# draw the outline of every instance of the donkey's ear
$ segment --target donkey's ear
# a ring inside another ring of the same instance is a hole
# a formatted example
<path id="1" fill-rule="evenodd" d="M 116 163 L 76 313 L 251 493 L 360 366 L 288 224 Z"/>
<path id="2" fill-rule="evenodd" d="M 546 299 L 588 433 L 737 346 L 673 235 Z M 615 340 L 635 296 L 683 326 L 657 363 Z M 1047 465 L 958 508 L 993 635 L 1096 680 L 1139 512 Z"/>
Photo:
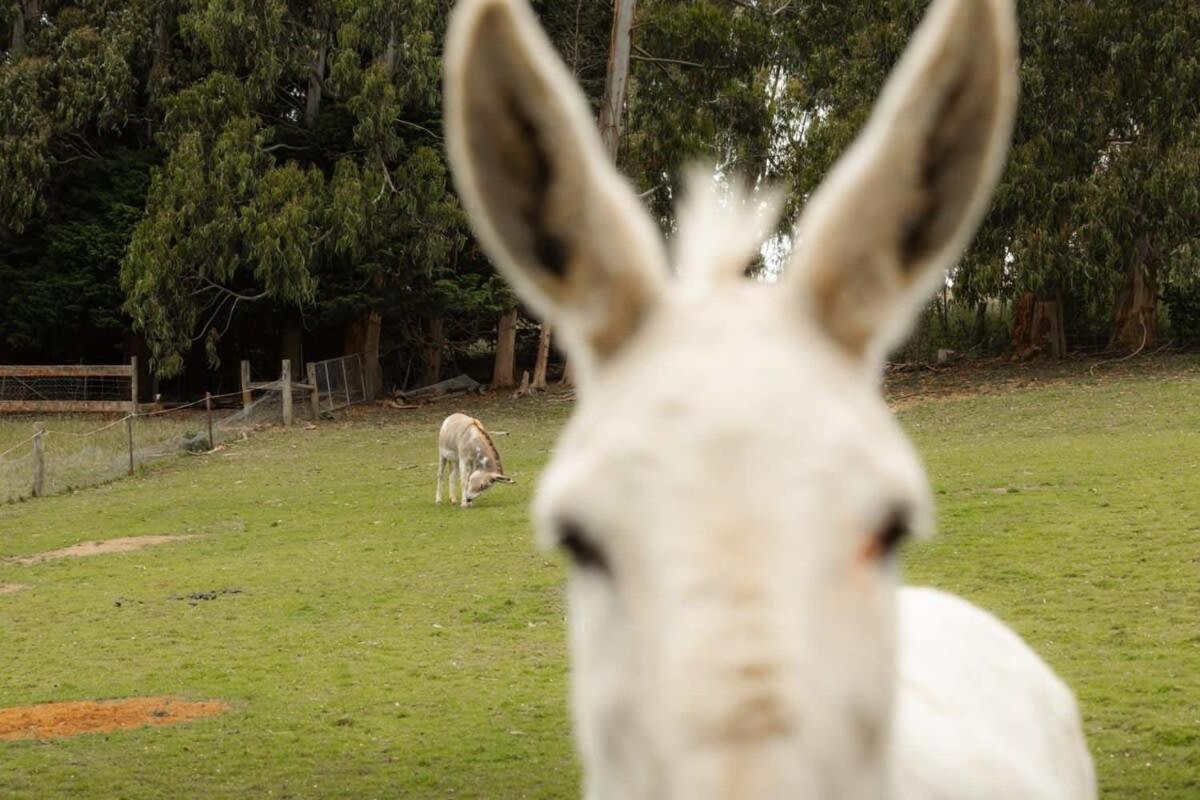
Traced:
<path id="1" fill-rule="evenodd" d="M 951 263 L 960 256 L 988 206 L 1009 146 L 1017 96 L 1016 21 L 1010 0 L 935 0 L 888 82 L 865 129 L 810 200 L 796 230 L 796 253 L 786 279 L 819 323 L 842 347 L 874 368 L 908 331 L 916 312 Z"/>
<path id="2" fill-rule="evenodd" d="M 445 58 L 445 130 L 450 164 L 458 192 L 481 244 L 519 294 L 538 313 L 556 325 L 571 356 L 587 363 L 610 356 L 627 340 L 661 292 L 667 273 L 665 250 L 660 233 L 623 178 L 610 166 L 584 98 L 523 0 L 459 0 L 448 33 Z"/>

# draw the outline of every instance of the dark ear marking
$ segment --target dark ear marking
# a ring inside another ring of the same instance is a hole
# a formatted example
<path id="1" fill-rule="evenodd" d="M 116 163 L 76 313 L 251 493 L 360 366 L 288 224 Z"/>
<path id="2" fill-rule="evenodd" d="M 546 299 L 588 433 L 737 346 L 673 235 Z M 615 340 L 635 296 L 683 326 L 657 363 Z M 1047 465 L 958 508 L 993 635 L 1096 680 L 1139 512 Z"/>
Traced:
<path id="1" fill-rule="evenodd" d="M 660 231 L 606 156 L 586 102 L 526 3 L 519 0 L 459 0 L 451 14 L 445 54 L 445 127 L 449 162 L 459 196 L 482 248 L 534 314 L 561 327 L 560 344 L 576 358 L 580 376 L 588 374 L 592 365 L 611 358 L 627 342 L 665 287 L 668 270 Z"/>
<path id="2" fill-rule="evenodd" d="M 982 37 L 965 57 L 968 62 L 946 89 L 932 116 L 933 124 L 921 149 L 918 185 L 919 199 L 916 207 L 903 222 L 900 249 L 900 267 L 906 272 L 911 272 L 933 255 L 961 223 L 962 210 L 956 203 L 969 196 L 987 165 L 985 153 L 996 122 L 999 73 L 994 67 L 999 58 L 994 37 Z M 970 14 L 971 30 L 981 25 L 980 9 L 970 4 L 963 11 Z"/>
<path id="3" fill-rule="evenodd" d="M 546 226 L 549 208 L 553 173 L 552 162 L 542 143 L 538 129 L 525 113 L 517 99 L 510 96 L 508 100 L 508 113 L 520 130 L 521 137 L 528 142 L 532 161 L 529 176 L 525 176 L 530 190 L 522 211 L 525 222 L 533 236 L 533 250 L 537 265 L 561 280 L 566 275 L 568 246 L 565 240 Z"/>

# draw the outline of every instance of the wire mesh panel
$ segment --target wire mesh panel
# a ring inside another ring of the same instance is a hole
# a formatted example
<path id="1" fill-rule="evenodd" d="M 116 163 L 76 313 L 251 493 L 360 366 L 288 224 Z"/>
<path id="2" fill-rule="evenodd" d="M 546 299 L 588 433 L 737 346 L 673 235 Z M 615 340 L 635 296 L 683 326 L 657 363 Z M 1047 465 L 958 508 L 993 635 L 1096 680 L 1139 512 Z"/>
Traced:
<path id="1" fill-rule="evenodd" d="M 0 412 L 34 412 L 123 411 L 128 409 L 134 389 L 134 368 L 130 365 L 0 365 Z"/>
<path id="2" fill-rule="evenodd" d="M 357 403 L 365 402 L 366 396 L 365 379 L 360 354 L 353 354 L 343 357 L 316 362 L 314 364 L 320 404 L 320 408 L 325 411 L 331 411 Z"/>

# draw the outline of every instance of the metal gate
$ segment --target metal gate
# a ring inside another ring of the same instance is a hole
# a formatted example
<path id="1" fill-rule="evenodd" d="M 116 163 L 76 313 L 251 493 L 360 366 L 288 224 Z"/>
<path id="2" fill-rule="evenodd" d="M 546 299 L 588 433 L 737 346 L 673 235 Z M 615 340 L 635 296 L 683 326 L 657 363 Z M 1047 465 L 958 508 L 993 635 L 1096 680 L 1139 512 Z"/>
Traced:
<path id="1" fill-rule="evenodd" d="M 366 401 L 365 377 L 360 354 L 352 354 L 345 356 L 313 363 L 317 385 L 320 410 L 330 411 Z"/>

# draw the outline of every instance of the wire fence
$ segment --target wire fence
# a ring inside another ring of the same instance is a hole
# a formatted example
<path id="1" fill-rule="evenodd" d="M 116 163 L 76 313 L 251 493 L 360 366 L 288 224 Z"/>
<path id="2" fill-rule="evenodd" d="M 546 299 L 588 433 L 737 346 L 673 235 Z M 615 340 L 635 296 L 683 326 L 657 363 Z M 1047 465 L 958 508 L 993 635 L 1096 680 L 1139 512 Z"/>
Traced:
<path id="1" fill-rule="evenodd" d="M 28 413 L 79 412 L 83 411 L 121 413 L 132 409 L 133 399 L 137 394 L 137 358 L 131 358 L 129 364 L 97 365 L 72 364 L 64 365 L 0 365 L 0 412 Z"/>
<path id="2" fill-rule="evenodd" d="M 284 401 L 281 383 L 276 382 L 255 388 L 256 396 L 249 406 L 242 405 L 242 391 L 212 396 L 172 408 L 117 415 L 107 418 L 93 414 L 18 415 L 0 416 L 0 502 L 11 502 L 34 496 L 45 496 L 114 480 L 163 459 L 189 453 L 203 453 L 231 440 L 248 437 L 253 431 L 282 422 Z M 311 403 L 298 402 L 293 405 L 293 415 L 300 421 L 313 418 Z M 222 406 L 236 397 L 237 411 Z"/>
<path id="3" fill-rule="evenodd" d="M 57 401 L 61 402 L 74 401 L 129 401 L 131 381 L 129 377 L 98 375 L 81 375 L 77 376 L 63 375 L 51 376 L 29 375 L 0 375 L 0 401 Z"/>

